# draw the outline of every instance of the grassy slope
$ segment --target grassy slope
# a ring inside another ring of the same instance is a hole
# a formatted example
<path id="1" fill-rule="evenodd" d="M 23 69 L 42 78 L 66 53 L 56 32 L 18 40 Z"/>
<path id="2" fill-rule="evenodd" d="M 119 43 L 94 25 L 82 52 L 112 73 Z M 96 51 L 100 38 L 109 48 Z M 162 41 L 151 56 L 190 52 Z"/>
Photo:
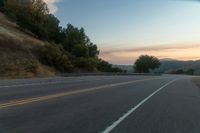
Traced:
<path id="1" fill-rule="evenodd" d="M 193 79 L 194 83 L 200 88 L 200 77 L 197 77 Z"/>
<path id="2" fill-rule="evenodd" d="M 37 58 L 37 54 L 33 52 L 35 48 L 39 48 L 43 46 L 45 43 L 19 30 L 18 26 L 14 23 L 10 21 L 1 12 L 0 14 L 0 77 L 13 78 L 33 77 L 54 75 L 55 71 L 54 69 L 50 68 L 39 63 L 38 59 Z"/>

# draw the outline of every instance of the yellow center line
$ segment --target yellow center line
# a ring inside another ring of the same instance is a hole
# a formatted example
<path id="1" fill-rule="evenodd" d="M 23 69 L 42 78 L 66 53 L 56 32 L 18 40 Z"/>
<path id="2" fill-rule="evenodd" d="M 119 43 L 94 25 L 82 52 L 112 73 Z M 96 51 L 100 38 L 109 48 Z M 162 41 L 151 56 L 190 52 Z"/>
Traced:
<path id="1" fill-rule="evenodd" d="M 19 105 L 23 105 L 35 102 L 44 101 L 57 98 L 67 96 L 83 93 L 90 92 L 98 90 L 107 88 L 112 87 L 120 86 L 128 84 L 140 82 L 152 80 L 159 79 L 163 79 L 161 78 L 148 78 L 150 79 L 137 80 L 125 82 L 111 84 L 95 87 L 90 88 L 86 89 L 76 90 L 77 91 L 64 92 L 56 94 L 52 94 L 50 95 L 37 97 L 31 98 L 20 100 L 15 100 L 8 102 L 0 104 L 0 109 L 2 109 L 15 106 Z"/>

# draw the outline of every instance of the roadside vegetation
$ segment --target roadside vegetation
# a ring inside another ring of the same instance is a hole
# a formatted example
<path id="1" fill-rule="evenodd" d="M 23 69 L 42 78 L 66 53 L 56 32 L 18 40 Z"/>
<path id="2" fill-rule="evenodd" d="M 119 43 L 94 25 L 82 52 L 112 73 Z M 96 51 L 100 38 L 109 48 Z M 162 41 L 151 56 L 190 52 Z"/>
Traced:
<path id="1" fill-rule="evenodd" d="M 188 69 L 186 70 L 180 69 L 176 70 L 173 70 L 169 73 L 172 74 L 181 74 L 190 75 L 194 75 L 195 70 L 193 69 Z"/>
<path id="2" fill-rule="evenodd" d="M 28 70 L 23 72 L 38 73 L 38 64 L 40 63 L 45 66 L 55 69 L 55 72 L 65 73 L 74 72 L 124 72 L 118 68 L 113 68 L 113 66 L 106 61 L 102 60 L 98 56 L 100 52 L 96 44 L 93 43 L 86 34 L 84 28 L 80 28 L 76 27 L 71 24 L 66 24 L 66 27 L 61 27 L 59 24 L 59 20 L 54 15 L 49 13 L 49 10 L 46 3 L 42 0 L 0 0 L 0 11 L 4 14 L 13 22 L 18 26 L 20 32 L 22 32 L 35 39 L 32 40 L 40 40 L 37 42 L 41 42 L 41 45 L 35 45 L 29 49 L 27 54 L 21 55 L 24 56 L 19 58 L 27 59 L 27 63 L 25 60 L 20 66 L 17 62 L 9 60 L 9 58 L 6 58 L 2 61 L 0 69 L 1 69 L 2 73 L 7 73 L 11 70 L 3 70 L 10 67 L 8 62 L 12 62 L 12 65 L 21 68 Z M 12 50 L 18 57 L 17 52 L 18 48 L 22 47 L 22 51 L 28 42 L 23 42 L 19 36 L 16 40 L 9 41 L 9 36 L 14 38 L 15 34 L 7 36 L 7 41 L 3 36 L 0 40 L 0 47 L 7 46 L 8 45 L 12 47 L 16 42 L 17 39 L 21 46 L 15 45 Z M 6 35 L 4 29 L 0 27 L 2 31 L 1 35 Z M 26 69 L 23 65 L 23 63 L 27 65 Z M 4 57 L 10 57 L 8 55 L 4 55 Z M 29 55 L 33 56 L 35 57 L 29 57 Z M 35 61 L 31 61 L 32 58 Z M 9 66 L 5 66 L 6 63 Z M 27 52 L 27 49 L 24 50 Z M 17 71 L 20 73 L 20 70 Z M 16 70 L 12 70 L 13 72 Z"/>
<path id="3" fill-rule="evenodd" d="M 200 77 L 195 77 L 194 79 L 193 77 L 193 81 L 200 89 Z"/>

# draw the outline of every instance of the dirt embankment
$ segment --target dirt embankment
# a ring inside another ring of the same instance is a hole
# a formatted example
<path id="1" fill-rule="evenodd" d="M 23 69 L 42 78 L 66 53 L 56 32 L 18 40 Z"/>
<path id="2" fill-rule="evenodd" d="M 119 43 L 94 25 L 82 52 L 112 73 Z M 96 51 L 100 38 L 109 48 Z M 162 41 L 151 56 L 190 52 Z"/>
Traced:
<path id="1" fill-rule="evenodd" d="M 39 49 L 37 48 L 43 47 L 46 42 L 44 42 L 35 38 L 29 34 L 22 31 L 20 29 L 17 25 L 8 19 L 4 14 L 0 13 L 0 78 L 28 78 L 39 77 L 52 76 L 56 73 L 54 69 L 44 65 L 40 63 L 37 57 L 37 52 L 33 49 Z"/>

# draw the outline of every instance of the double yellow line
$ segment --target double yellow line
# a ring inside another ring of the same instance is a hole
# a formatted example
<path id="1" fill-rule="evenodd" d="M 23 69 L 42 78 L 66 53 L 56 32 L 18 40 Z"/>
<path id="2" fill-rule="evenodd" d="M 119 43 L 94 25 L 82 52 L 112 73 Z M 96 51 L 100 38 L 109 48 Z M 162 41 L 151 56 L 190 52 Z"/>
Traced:
<path id="1" fill-rule="evenodd" d="M 150 79 L 137 80 L 125 82 L 119 83 L 117 83 L 106 85 L 95 87 L 90 88 L 86 89 L 77 90 L 75 91 L 65 92 L 43 96 L 31 98 L 20 100 L 15 100 L 8 102 L 0 104 L 0 109 L 2 109 L 15 106 L 28 104 L 30 103 L 44 101 L 48 100 L 62 97 L 67 96 L 78 94 L 89 92 L 96 91 L 102 89 L 124 85 L 134 83 L 146 81 L 158 79 L 162 79 L 160 78 L 148 78 Z"/>

